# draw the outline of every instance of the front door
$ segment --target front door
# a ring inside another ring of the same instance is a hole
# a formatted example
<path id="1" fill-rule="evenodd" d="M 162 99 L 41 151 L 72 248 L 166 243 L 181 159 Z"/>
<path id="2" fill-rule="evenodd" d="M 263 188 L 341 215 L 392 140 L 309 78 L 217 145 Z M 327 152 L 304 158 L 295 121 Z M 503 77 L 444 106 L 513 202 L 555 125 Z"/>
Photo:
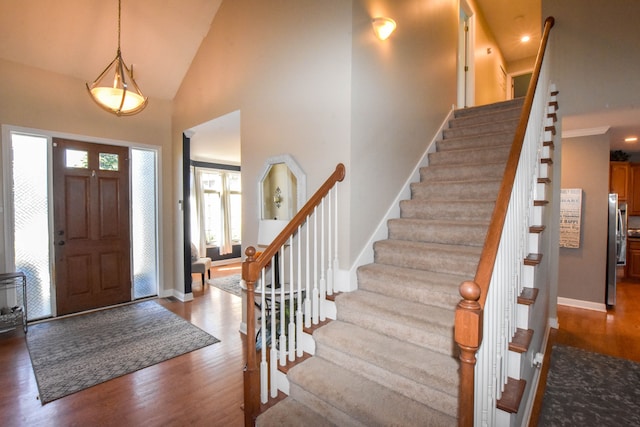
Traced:
<path id="1" fill-rule="evenodd" d="M 61 315 L 131 301 L 129 190 L 129 149 L 125 147 L 97 144 L 53 138 L 53 163 L 55 278 L 57 315 Z"/>

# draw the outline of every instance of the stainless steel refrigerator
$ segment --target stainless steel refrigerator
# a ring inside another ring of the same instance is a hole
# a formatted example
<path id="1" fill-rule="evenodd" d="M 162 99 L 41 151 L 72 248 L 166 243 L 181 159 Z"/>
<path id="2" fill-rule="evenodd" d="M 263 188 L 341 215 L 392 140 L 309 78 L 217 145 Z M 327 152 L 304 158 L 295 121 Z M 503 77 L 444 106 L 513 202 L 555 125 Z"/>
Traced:
<path id="1" fill-rule="evenodd" d="M 626 265 L 627 211 L 627 206 L 625 202 L 619 202 L 617 194 L 613 193 L 608 195 L 608 232 L 607 255 L 606 304 L 610 307 L 614 306 L 616 302 L 616 291 L 617 267 Z"/>

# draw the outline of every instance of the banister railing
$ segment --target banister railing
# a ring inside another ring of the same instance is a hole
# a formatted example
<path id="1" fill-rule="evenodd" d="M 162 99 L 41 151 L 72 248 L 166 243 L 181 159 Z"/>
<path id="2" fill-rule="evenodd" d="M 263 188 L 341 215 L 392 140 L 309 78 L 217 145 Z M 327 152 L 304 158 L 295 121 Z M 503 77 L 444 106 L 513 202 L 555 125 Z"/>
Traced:
<path id="1" fill-rule="evenodd" d="M 527 245 L 522 240 L 527 231 L 523 229 L 523 218 L 528 217 L 526 205 L 532 198 L 531 168 L 535 168 L 536 141 L 526 141 L 540 136 L 545 131 L 541 112 L 544 108 L 542 96 L 547 96 L 538 86 L 543 70 L 543 62 L 551 28 L 555 22 L 552 16 L 545 20 L 543 33 L 534 69 L 510 152 L 474 280 L 463 282 L 460 286 L 461 300 L 456 309 L 455 322 L 455 339 L 460 351 L 459 426 L 473 426 L 475 420 L 492 426 L 491 421 L 478 419 L 478 413 L 490 411 L 499 397 L 506 377 L 508 359 L 502 352 L 515 330 L 515 316 L 512 303 L 517 299 L 513 289 L 501 289 L 493 291 L 503 293 L 504 300 L 497 302 L 495 307 L 490 307 L 502 317 L 499 321 L 491 314 L 486 306 L 491 287 L 499 288 L 501 282 L 518 282 L 512 276 L 497 277 L 500 269 L 506 269 L 511 275 L 519 275 L 516 263 L 524 261 L 521 255 Z M 487 381 L 496 381 L 488 386 L 491 396 L 476 396 L 476 361 L 479 367 L 491 363 L 494 369 Z M 488 337 L 493 347 L 488 350 L 497 360 L 480 360 L 479 348 L 483 345 L 483 331 L 498 321 L 505 323 L 497 326 L 504 329 L 499 337 Z M 517 221 L 507 226 L 521 229 L 507 232 L 516 235 L 514 242 L 505 238 L 505 224 L 510 223 L 510 217 Z M 534 146 L 523 151 L 526 142 Z M 487 408 L 477 408 L 484 404 Z"/>
<path id="2" fill-rule="evenodd" d="M 340 163 L 329 177 L 264 251 L 256 258 L 256 249 L 252 245 L 245 250 L 246 258 L 242 266 L 242 275 L 246 288 L 246 362 L 244 370 L 244 400 L 245 426 L 253 426 L 260 411 L 260 405 L 268 400 L 268 396 L 277 397 L 276 367 L 302 356 L 301 338 L 303 325 L 308 327 L 325 318 L 322 301 L 325 294 L 333 292 L 335 283 L 333 275 L 337 267 L 338 251 L 338 235 L 337 231 L 338 199 L 336 184 L 345 178 L 345 166 Z M 257 362 L 258 354 L 256 343 L 256 323 L 259 319 L 260 325 L 260 367 Z M 273 260 L 280 255 L 278 281 Z M 267 268 L 271 268 L 271 285 L 268 285 Z M 286 268 L 285 245 L 288 250 L 288 272 Z M 256 319 L 256 306 L 259 310 L 260 316 Z M 271 357 L 267 360 L 267 348 Z M 333 195 L 334 205 L 330 204 Z M 318 231 L 318 218 L 321 222 Z"/>

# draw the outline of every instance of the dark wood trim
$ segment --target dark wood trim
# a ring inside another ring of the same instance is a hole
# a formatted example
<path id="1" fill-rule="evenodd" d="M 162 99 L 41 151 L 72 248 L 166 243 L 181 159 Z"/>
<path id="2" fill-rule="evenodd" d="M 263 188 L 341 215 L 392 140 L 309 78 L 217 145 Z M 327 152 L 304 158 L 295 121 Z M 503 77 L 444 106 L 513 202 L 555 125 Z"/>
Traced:
<path id="1" fill-rule="evenodd" d="M 196 167 L 200 167 L 204 168 L 224 170 L 235 171 L 241 171 L 241 166 L 236 165 L 232 165 L 217 163 L 203 162 L 205 161 L 190 160 L 190 165 Z"/>
<path id="2" fill-rule="evenodd" d="M 190 138 L 183 133 L 183 140 L 182 147 L 183 151 L 182 172 L 182 190 L 183 196 L 181 201 L 181 205 L 183 216 L 183 256 L 184 270 L 183 274 L 184 278 L 184 295 L 192 293 L 191 258 L 190 211 L 190 205 L 188 201 L 190 200 Z"/>

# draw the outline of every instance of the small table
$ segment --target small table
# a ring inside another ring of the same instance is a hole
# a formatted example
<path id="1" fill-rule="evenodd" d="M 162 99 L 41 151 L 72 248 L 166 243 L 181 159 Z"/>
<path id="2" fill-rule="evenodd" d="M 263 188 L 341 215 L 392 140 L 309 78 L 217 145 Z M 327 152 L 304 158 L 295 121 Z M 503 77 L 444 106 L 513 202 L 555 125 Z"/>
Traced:
<path id="1" fill-rule="evenodd" d="M 12 273 L 0 273 L 0 290 L 4 290 L 13 289 L 17 290 L 22 286 L 22 305 L 14 307 L 12 312 L 7 314 L 0 314 L 0 332 L 5 332 L 13 329 L 22 323 L 24 332 L 27 333 L 28 329 L 27 324 L 27 302 L 26 277 L 24 273 L 20 272 L 16 272 Z"/>

